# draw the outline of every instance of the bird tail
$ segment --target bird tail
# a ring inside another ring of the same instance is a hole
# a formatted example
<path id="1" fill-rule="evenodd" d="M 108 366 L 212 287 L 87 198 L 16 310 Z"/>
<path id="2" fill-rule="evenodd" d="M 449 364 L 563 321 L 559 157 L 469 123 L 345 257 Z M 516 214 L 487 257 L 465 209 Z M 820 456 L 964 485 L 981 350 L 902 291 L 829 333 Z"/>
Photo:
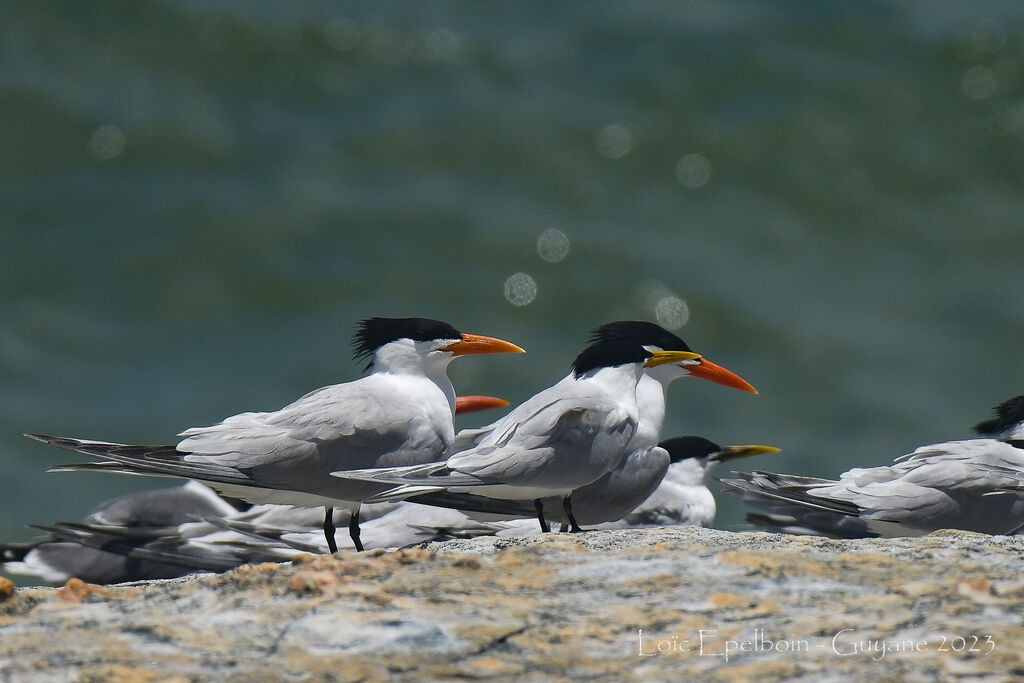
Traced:
<path id="1" fill-rule="evenodd" d="M 61 448 L 101 459 L 98 463 L 69 464 L 56 466 L 49 471 L 56 472 L 79 471 L 97 471 L 150 476 L 166 476 L 226 484 L 251 485 L 249 477 L 235 468 L 204 462 L 187 461 L 183 458 L 189 454 L 178 451 L 174 445 L 130 445 L 37 434 L 24 434 L 28 438 Z"/>

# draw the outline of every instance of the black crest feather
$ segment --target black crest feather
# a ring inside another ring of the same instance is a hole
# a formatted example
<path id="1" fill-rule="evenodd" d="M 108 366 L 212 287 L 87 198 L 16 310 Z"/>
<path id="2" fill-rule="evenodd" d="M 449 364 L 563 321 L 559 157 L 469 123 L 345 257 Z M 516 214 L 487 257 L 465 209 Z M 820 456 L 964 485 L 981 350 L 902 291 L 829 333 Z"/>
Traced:
<path id="1" fill-rule="evenodd" d="M 1012 428 L 1024 421 L 1024 394 L 1005 401 L 994 408 L 995 418 L 979 422 L 974 428 L 975 433 L 986 435 L 996 435 Z"/>
<path id="2" fill-rule="evenodd" d="M 380 347 L 390 342 L 405 338 L 415 341 L 427 341 L 449 339 L 457 340 L 461 338 L 461 333 L 449 324 L 441 321 L 423 318 L 394 318 L 372 317 L 363 320 L 358 324 L 353 340 L 353 351 L 356 359 L 369 357 Z"/>
<path id="3" fill-rule="evenodd" d="M 703 458 L 721 450 L 720 446 L 705 438 L 697 436 L 682 436 L 660 441 L 659 446 L 665 449 L 669 454 L 672 463 L 676 463 L 689 458 Z"/>
<path id="4" fill-rule="evenodd" d="M 652 356 L 650 352 L 646 351 L 640 343 L 626 341 L 602 341 L 592 344 L 582 351 L 572 363 L 573 374 L 577 377 L 586 372 L 594 369 L 606 367 L 613 367 L 630 363 L 641 362 Z"/>
<path id="5" fill-rule="evenodd" d="M 616 321 L 600 326 L 593 331 L 590 338 L 591 343 L 606 341 L 623 341 L 632 342 L 647 346 L 655 346 L 664 350 L 683 351 L 692 351 L 680 337 L 654 323 L 642 321 Z"/>

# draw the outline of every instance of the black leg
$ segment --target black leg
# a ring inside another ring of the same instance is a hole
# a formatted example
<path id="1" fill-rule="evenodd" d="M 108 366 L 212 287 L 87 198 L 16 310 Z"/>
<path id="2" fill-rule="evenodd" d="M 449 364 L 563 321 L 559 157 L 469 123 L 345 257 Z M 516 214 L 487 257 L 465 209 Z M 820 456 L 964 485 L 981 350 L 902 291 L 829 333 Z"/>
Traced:
<path id="1" fill-rule="evenodd" d="M 543 500 L 538 498 L 534 500 L 534 505 L 536 513 L 542 532 L 546 533 L 550 532 L 550 528 L 544 516 L 543 509 Z"/>
<path id="2" fill-rule="evenodd" d="M 360 539 L 360 523 L 359 521 L 360 507 L 356 506 L 351 513 L 349 525 L 349 530 L 350 536 L 356 550 L 362 552 L 364 549 Z"/>
<path id="3" fill-rule="evenodd" d="M 325 506 L 325 517 L 323 529 L 329 550 L 331 554 L 336 553 L 338 549 L 335 538 L 335 534 L 336 530 L 333 519 L 334 508 L 330 506 Z"/>
<path id="4" fill-rule="evenodd" d="M 583 531 L 582 530 L 573 515 L 571 504 L 570 495 L 562 499 L 563 509 L 570 523 L 570 532 L 575 533 Z"/>

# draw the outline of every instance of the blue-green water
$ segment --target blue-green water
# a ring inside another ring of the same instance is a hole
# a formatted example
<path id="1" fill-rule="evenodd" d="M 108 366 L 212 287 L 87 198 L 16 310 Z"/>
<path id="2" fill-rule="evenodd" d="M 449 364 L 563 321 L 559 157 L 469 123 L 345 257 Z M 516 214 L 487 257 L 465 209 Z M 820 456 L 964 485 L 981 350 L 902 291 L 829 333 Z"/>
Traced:
<path id="1" fill-rule="evenodd" d="M 74 456 L 24 440 L 21 432 L 36 431 L 125 441 L 166 442 L 178 431 L 245 410 L 273 409 L 318 386 L 358 377 L 348 344 L 353 322 L 368 315 L 418 315 L 445 319 L 464 330 L 508 338 L 528 349 L 528 356 L 469 358 L 451 366 L 458 390 L 520 400 L 561 377 L 592 326 L 618 318 L 663 319 L 706 356 L 744 376 L 762 391 L 757 397 L 690 379 L 672 387 L 665 436 L 697 432 L 723 443 L 767 443 L 784 452 L 743 466 L 831 476 L 856 464 L 882 464 L 920 444 L 961 437 L 999 401 L 1024 392 L 1024 18 L 1018 3 L 492 2 L 258 3 L 188 1 L 63 3 L 33 0 L 0 5 L 0 538 L 27 538 L 26 522 L 76 518 L 97 501 L 165 481 L 44 472 Z M 741 528 L 741 506 L 720 498 L 719 526 Z"/>

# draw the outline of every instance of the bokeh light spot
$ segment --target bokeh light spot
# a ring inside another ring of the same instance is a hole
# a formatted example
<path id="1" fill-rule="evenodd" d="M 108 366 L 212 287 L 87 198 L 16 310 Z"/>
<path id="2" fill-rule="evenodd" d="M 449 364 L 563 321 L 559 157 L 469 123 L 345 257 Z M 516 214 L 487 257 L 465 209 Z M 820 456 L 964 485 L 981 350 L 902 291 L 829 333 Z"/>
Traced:
<path id="1" fill-rule="evenodd" d="M 509 276 L 505 282 L 504 289 L 505 298 L 513 305 L 518 306 L 524 306 L 529 304 L 535 299 L 537 292 L 537 286 L 535 281 L 530 275 L 520 272 Z"/>
<path id="2" fill-rule="evenodd" d="M 649 315 L 653 315 L 657 322 L 668 329 L 675 329 L 687 324 L 689 316 L 689 310 L 685 301 L 660 281 L 650 279 L 642 282 L 637 286 L 635 295 L 638 305 Z"/>
<path id="3" fill-rule="evenodd" d="M 698 189 L 703 187 L 709 181 L 711 170 L 711 165 L 707 158 L 700 154 L 696 153 L 691 153 L 682 157 L 679 161 L 676 167 L 676 174 L 677 178 L 682 185 L 690 189 Z"/>
<path id="4" fill-rule="evenodd" d="M 1004 134 L 1014 134 L 1024 131 L 1024 100 L 1011 105 L 1002 105 L 995 107 L 992 113 L 994 120 L 994 126 L 997 131 Z"/>
<path id="5" fill-rule="evenodd" d="M 668 329 L 676 329 L 684 325 L 688 321 L 689 315 L 688 305 L 681 299 L 673 295 L 667 295 L 660 299 L 655 306 L 655 315 L 659 324 Z"/>
<path id="6" fill-rule="evenodd" d="M 998 80 L 994 71 L 989 67 L 982 65 L 974 65 L 965 72 L 961 81 L 961 87 L 964 94 L 971 99 L 980 100 L 989 98 L 995 93 L 998 87 Z"/>
<path id="7" fill-rule="evenodd" d="M 619 124 L 613 124 L 603 127 L 597 136 L 596 144 L 599 154 L 610 159 L 617 159 L 623 157 L 631 152 L 633 148 L 633 136 L 629 129 Z"/>
<path id="8" fill-rule="evenodd" d="M 565 233 L 558 229 L 553 228 L 543 231 L 537 241 L 537 251 L 540 257 L 545 261 L 553 263 L 559 262 L 565 259 L 570 249 L 570 241 L 568 237 Z"/>
<path id="9" fill-rule="evenodd" d="M 119 127 L 107 124 L 99 127 L 93 133 L 90 140 L 90 147 L 95 155 L 100 159 L 105 161 L 115 159 L 125 151 L 127 139 Z"/>

